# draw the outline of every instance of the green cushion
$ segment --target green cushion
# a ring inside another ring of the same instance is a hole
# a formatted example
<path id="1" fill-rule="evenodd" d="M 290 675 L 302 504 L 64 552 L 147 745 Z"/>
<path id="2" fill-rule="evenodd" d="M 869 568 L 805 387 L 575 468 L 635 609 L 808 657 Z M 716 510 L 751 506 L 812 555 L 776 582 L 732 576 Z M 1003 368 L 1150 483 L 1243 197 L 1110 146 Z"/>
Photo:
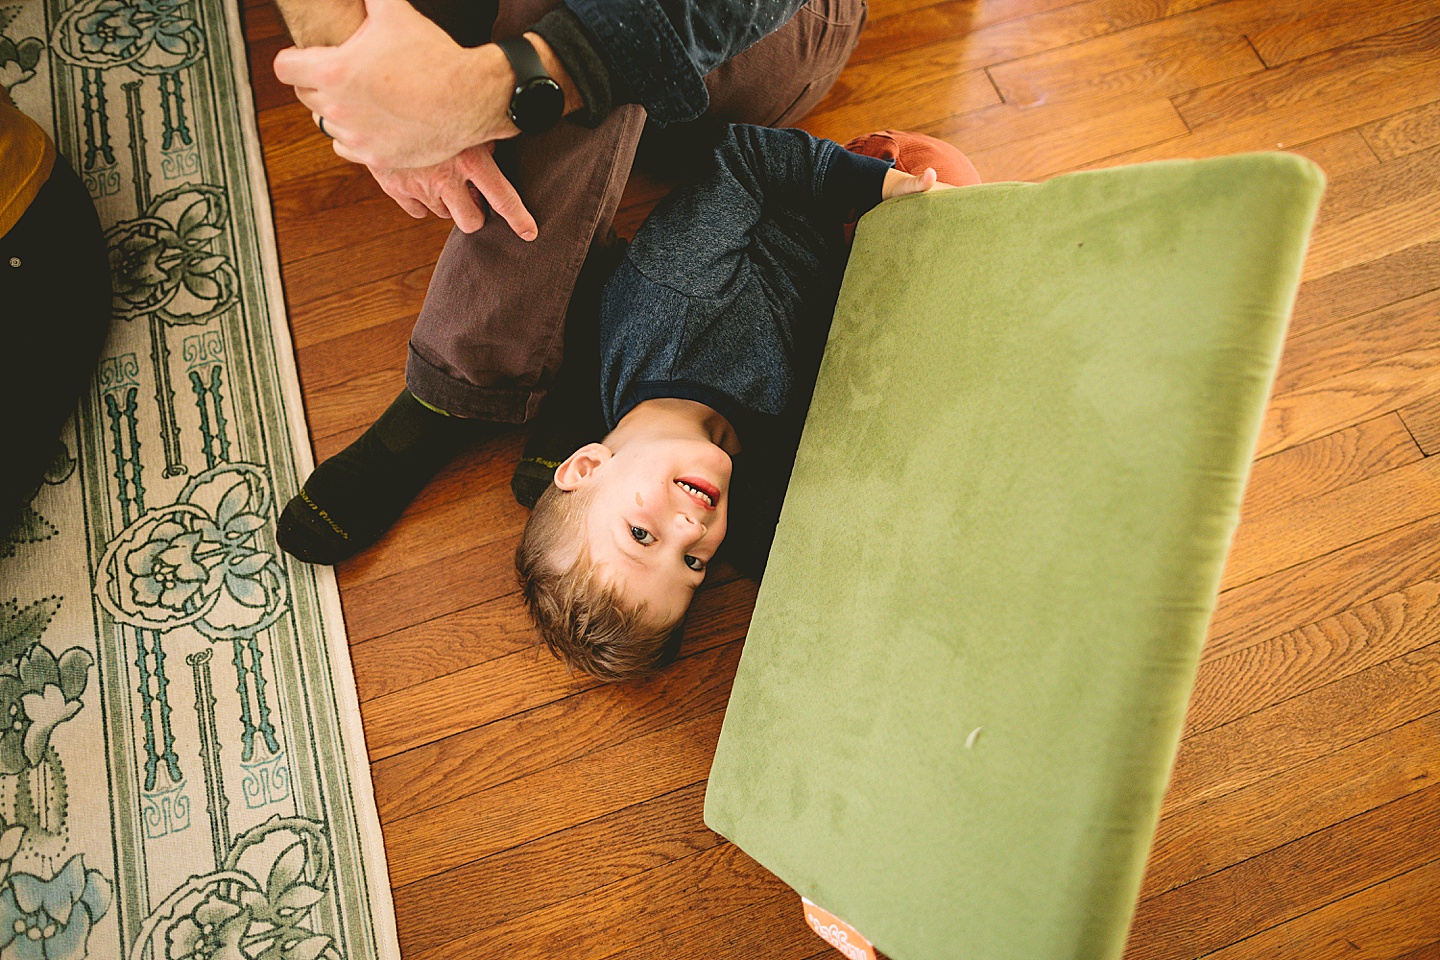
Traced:
<path id="1" fill-rule="evenodd" d="M 1212 160 L 1167 162 L 1065 176 L 1043 184 L 992 184 L 883 204 L 861 222 L 809 419 L 708 783 L 705 821 L 808 898 L 847 920 L 891 957 L 1042 960 L 1120 956 L 1291 306 L 1324 178 L 1312 163 L 1291 154 L 1258 154 Z"/>

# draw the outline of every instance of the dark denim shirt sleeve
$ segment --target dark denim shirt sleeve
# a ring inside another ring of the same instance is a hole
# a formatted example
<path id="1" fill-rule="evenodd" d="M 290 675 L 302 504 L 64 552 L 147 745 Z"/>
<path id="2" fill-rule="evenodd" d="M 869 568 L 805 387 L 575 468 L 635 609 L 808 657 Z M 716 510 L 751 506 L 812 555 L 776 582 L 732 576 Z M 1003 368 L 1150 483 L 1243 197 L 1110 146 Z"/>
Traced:
<path id="1" fill-rule="evenodd" d="M 703 76 L 787 22 L 805 0 L 564 0 L 596 42 L 601 56 L 634 100 L 645 107 L 651 119 L 661 125 L 689 121 L 703 114 L 709 102 Z"/>

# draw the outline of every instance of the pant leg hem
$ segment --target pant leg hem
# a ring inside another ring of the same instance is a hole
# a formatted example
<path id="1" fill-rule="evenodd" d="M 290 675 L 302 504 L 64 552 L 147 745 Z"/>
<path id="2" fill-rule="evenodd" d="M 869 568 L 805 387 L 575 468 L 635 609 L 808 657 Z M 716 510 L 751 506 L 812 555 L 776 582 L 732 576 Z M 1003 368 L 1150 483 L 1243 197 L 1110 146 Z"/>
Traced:
<path id="1" fill-rule="evenodd" d="M 406 369 L 406 384 L 411 393 L 424 403 L 438 408 L 454 416 L 498 422 L 520 424 L 530 419 L 538 407 L 544 392 L 514 387 L 483 387 L 457 379 L 429 362 L 411 345 L 408 350 Z"/>

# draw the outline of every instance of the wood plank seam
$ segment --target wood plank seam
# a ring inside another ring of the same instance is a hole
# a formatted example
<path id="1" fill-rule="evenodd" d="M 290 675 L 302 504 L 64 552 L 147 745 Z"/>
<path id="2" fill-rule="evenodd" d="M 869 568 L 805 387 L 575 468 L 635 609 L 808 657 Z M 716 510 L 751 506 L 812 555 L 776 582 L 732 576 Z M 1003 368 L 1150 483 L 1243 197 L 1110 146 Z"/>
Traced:
<path id="1" fill-rule="evenodd" d="M 1440 690 L 1429 688 L 1440 665 L 1440 643 L 1433 643 L 1269 706 L 1182 740 L 1166 802 L 1166 816 L 1201 806 L 1231 792 L 1265 782 L 1312 759 L 1329 756 L 1367 737 L 1365 724 L 1406 723 L 1434 710 L 1440 700 L 1433 699 Z M 1254 755 L 1228 754 L 1238 741 L 1268 735 L 1279 739 L 1269 745 L 1268 766 L 1260 767 Z M 1379 703 L 1368 713 L 1358 713 L 1362 705 L 1346 700 L 1345 696 L 1376 695 L 1376 690 L 1404 688 L 1411 699 Z M 1346 720 L 1351 725 L 1328 730 L 1323 739 L 1306 723 L 1313 723 L 1317 712 L 1335 713 L 1346 710 L 1352 711 Z M 1281 747 L 1291 752 L 1287 767 L 1276 766 Z M 1307 734 L 1311 740 L 1296 739 Z"/>
<path id="2" fill-rule="evenodd" d="M 1230 862 L 1224 866 L 1206 873 L 1197 875 L 1183 883 L 1148 896 L 1142 896 L 1141 903 L 1145 903 L 1173 893 L 1184 891 L 1193 884 L 1212 879 L 1228 871 L 1264 857 L 1271 857 L 1281 854 L 1289 847 L 1303 843 L 1336 828 L 1360 819 L 1380 815 L 1389 807 L 1406 802 L 1413 794 L 1354 814 L 1294 838 L 1281 845 L 1258 852 Z M 1255 930 L 1256 934 L 1299 918 L 1312 911 L 1307 911 L 1268 927 Z M 1360 893 L 1403 874 L 1403 873 L 1385 877 L 1354 893 Z M 1440 860 L 1440 849 L 1435 858 L 1431 863 Z M 1319 905 L 1314 909 L 1323 909 L 1329 903 Z M 1241 941 L 1233 941 L 1220 948 L 1230 946 Z M 1423 790 L 1436 790 L 1440 787 L 1432 786 Z"/>
<path id="3" fill-rule="evenodd" d="M 444 792 L 425 789 L 433 784 L 420 784 L 421 794 L 415 793 L 416 776 L 408 776 L 402 785 L 406 790 L 396 790 L 384 772 L 397 767 L 405 773 L 399 762 L 403 756 L 371 764 L 377 768 L 376 791 L 382 822 L 395 822 L 445 806 L 543 771 L 546 767 L 507 769 L 487 779 L 470 779 L 455 783 L 454 776 L 444 782 L 453 789 Z M 555 764 L 574 764 L 603 751 L 613 751 L 633 741 L 659 738 L 680 726 L 724 709 L 724 700 L 729 694 L 729 679 L 708 694 L 697 698 L 701 704 L 694 718 L 682 711 L 685 704 L 678 704 L 671 713 L 671 718 L 655 725 L 634 721 L 628 731 L 611 738 L 595 735 L 574 751 L 559 751 L 551 757 Z M 515 735 L 524 733 L 524 725 L 554 720 L 559 713 L 553 705 L 542 705 L 484 726 L 498 728 L 502 734 Z M 426 755 L 439 753 L 433 744 L 415 748 Z M 466 750 L 450 760 L 468 760 L 472 750 Z M 475 730 L 455 735 L 474 741 Z M 535 744 L 521 742 L 517 747 L 526 748 Z M 592 723 L 593 718 L 585 717 L 586 723 Z M 493 765 L 486 770 L 498 770 Z"/>
<path id="4" fill-rule="evenodd" d="M 1018 61 L 1048 54 L 1094 41 L 1099 39 L 1117 37 L 1129 32 L 1149 27 L 1168 19 L 1209 10 L 1229 4 L 1246 2 L 1246 0 L 1212 0 L 1212 2 L 1201 2 L 1192 7 L 1185 8 L 1182 13 L 1150 19 L 1142 19 L 1131 22 L 1120 28 L 1097 33 L 1020 56 L 996 60 L 985 66 L 990 67 L 1012 64 Z M 1077 2 L 1058 9 L 1065 10 L 1090 4 L 1095 0 L 1077 0 Z"/>
<path id="5" fill-rule="evenodd" d="M 1078 172 L 1097 167 L 1104 167 L 1117 165 L 1113 162 L 1126 156 L 1131 151 L 1122 151 L 1062 171 L 1062 173 Z M 1185 140 L 1184 136 L 1161 138 L 1148 145 L 1154 147 Z M 1182 117 L 1180 122 L 1184 122 Z"/>
<path id="6" fill-rule="evenodd" d="M 1239 603 L 1245 618 L 1210 637 L 1201 660 L 1214 658 L 1266 641 L 1291 630 L 1303 628 L 1366 602 L 1377 600 L 1391 592 L 1393 585 L 1389 580 L 1376 587 L 1373 580 L 1359 583 L 1362 573 L 1376 570 L 1387 556 L 1392 564 L 1401 563 L 1405 572 L 1401 575 L 1413 583 L 1433 578 L 1440 568 L 1440 522 L 1420 520 L 1322 557 L 1315 558 L 1289 573 L 1276 574 L 1222 594 L 1214 616 L 1227 625 L 1237 620 L 1229 605 Z M 1341 577 L 1351 589 L 1341 591 L 1332 587 L 1319 599 L 1295 611 L 1295 595 L 1276 597 L 1273 589 L 1290 590 L 1311 599 L 1317 587 L 1316 576 L 1325 581 Z M 1290 605 L 1278 617 L 1273 611 L 1288 599 Z M 1247 601 L 1258 592 L 1261 596 L 1261 605 Z M 1263 624 L 1257 629 L 1250 626 L 1255 620 Z M 1359 569 L 1347 565 L 1353 560 Z"/>
<path id="7" fill-rule="evenodd" d="M 1407 656 L 1430 644 L 1440 632 L 1440 581 L 1431 578 L 1262 642 L 1203 662 L 1197 675 L 1194 694 L 1198 700 L 1187 713 L 1182 739 L 1188 739 L 1260 711 L 1275 708 L 1296 697 L 1314 693 L 1326 684 L 1347 679 L 1367 669 Z"/>
<path id="8" fill-rule="evenodd" d="M 1413 887 L 1413 891 L 1426 902 L 1428 918 L 1440 921 L 1440 902 L 1431 895 L 1439 875 L 1440 859 L 1433 859 L 1433 848 L 1420 853 L 1413 837 L 1410 841 L 1398 862 L 1380 870 L 1381 881 L 1340 877 L 1342 894 L 1330 901 L 1319 901 L 1306 889 L 1305 878 L 1296 875 L 1303 866 L 1289 863 L 1288 875 L 1261 875 L 1251 878 L 1258 888 L 1254 900 L 1236 901 L 1245 894 L 1240 888 L 1217 889 L 1212 900 L 1229 899 L 1234 913 L 1247 914 L 1248 930 L 1242 937 L 1223 929 L 1233 914 L 1211 913 L 1204 921 L 1219 934 L 1200 946 L 1201 957 L 1296 957 L 1295 947 L 1304 942 L 1307 947 L 1298 954 L 1312 960 L 1354 956 L 1355 941 L 1345 940 L 1350 948 L 1339 948 L 1333 939 L 1325 941 L 1296 940 L 1307 933 L 1318 934 L 1352 930 L 1355 913 L 1375 917 L 1374 891 Z M 1195 955 L 1183 950 L 1197 939 L 1189 930 L 1187 941 L 1175 937 L 1146 944 L 1135 960 L 1171 960 Z M 1279 890 L 1294 888 L 1307 900 L 1295 908 Z M 1367 953 L 1360 956 L 1387 957 L 1393 954 Z M 1427 940 L 1431 930 L 1424 930 L 1418 941 Z M 1262 914 L 1267 906 L 1273 909 L 1272 918 Z M 1335 946 L 1337 951 L 1319 951 L 1326 946 Z M 1251 940 L 1262 947 L 1245 948 Z M 1322 849 L 1316 853 L 1339 853 Z M 1281 930 L 1283 939 L 1272 935 Z M 1171 934 L 1179 933 L 1171 923 Z M 1412 883 L 1417 877 L 1426 882 Z M 1212 908 L 1222 908 L 1216 901 Z M 1432 795 L 1426 802 L 1435 803 Z"/>
<path id="9" fill-rule="evenodd" d="M 1277 924 L 1256 931 L 1202 956 L 1215 956 L 1231 948 L 1261 936 L 1271 930 L 1275 930 L 1318 913 L 1334 906 L 1359 897 L 1378 888 L 1429 869 L 1440 862 L 1440 856 L 1435 859 L 1413 867 L 1400 873 L 1387 877 L 1361 889 L 1354 891 L 1337 901 L 1320 905 Z M 1358 949 L 1356 945 L 1347 940 L 1349 946 Z"/>
<path id="10" fill-rule="evenodd" d="M 392 753 L 383 753 L 371 756 L 371 763 L 383 760 L 394 761 L 410 753 L 428 747 L 443 747 L 448 740 L 482 729 L 492 724 L 515 720 L 535 711 L 562 706 L 573 700 L 594 692 L 596 686 L 545 701 L 536 703 L 515 712 L 497 716 L 484 723 L 462 729 L 434 739 L 415 743 Z M 635 736 L 600 745 L 592 749 L 574 755 L 571 759 L 579 759 L 604 749 L 609 749 L 637 738 L 671 729 L 687 721 L 678 721 Z M 422 812 L 430 807 L 414 807 L 406 815 Z M 486 788 L 503 783 L 511 782 L 507 780 L 500 780 L 490 784 Z"/>
<path id="11" fill-rule="evenodd" d="M 1319 559 L 1330 556 L 1340 551 L 1381 537 L 1401 527 L 1440 517 L 1440 503 L 1435 503 L 1433 511 L 1416 517 L 1404 524 L 1376 532 L 1353 542 L 1342 544 L 1322 550 L 1315 554 L 1275 568 L 1266 570 L 1262 575 L 1226 583 L 1226 590 L 1247 586 L 1277 574 L 1282 574 Z"/>
<path id="12" fill-rule="evenodd" d="M 1221 723 L 1183 734 L 1180 742 L 1182 750 L 1188 741 L 1201 737 L 1209 737 L 1226 732 L 1231 726 L 1244 723 L 1258 715 L 1276 712 L 1302 699 L 1322 700 L 1326 690 L 1339 684 L 1354 683 L 1356 678 L 1374 671 L 1380 671 L 1401 661 L 1407 661 L 1417 656 L 1440 654 L 1440 640 L 1417 648 L 1400 653 L 1396 656 L 1374 664 L 1359 672 L 1336 677 L 1326 682 L 1300 691 L 1292 695 L 1268 702 L 1249 712 L 1238 715 Z M 1347 748 L 1370 738 L 1390 731 L 1381 731 L 1376 734 L 1370 734 L 1335 749 Z M 1247 782 L 1247 786 L 1263 782 L 1268 776 Z M 1328 756 L 1333 750 L 1326 753 L 1319 753 L 1312 759 L 1318 759 Z M 1270 776 L 1283 771 L 1274 771 Z"/>
<path id="13" fill-rule="evenodd" d="M 1327 434 L 1320 435 L 1307 442 L 1307 444 L 1324 441 L 1344 432 L 1367 424 L 1371 424 L 1391 416 L 1398 416 L 1398 410 L 1379 414 L 1367 420 L 1340 428 Z M 1297 446 L 1258 455 L 1253 459 L 1252 464 L 1257 465 L 1295 451 L 1301 444 Z"/>
<path id="14" fill-rule="evenodd" d="M 1411 437 L 1412 441 L 1416 442 L 1417 446 L 1420 446 L 1419 440 L 1416 435 L 1413 429 L 1406 421 L 1405 417 L 1401 411 L 1396 411 L 1402 424 Z M 1429 454 L 1424 454 L 1425 456 L 1429 456 Z"/>
<path id="15" fill-rule="evenodd" d="M 1242 35 L 1247 44 L 1255 55 L 1256 59 L 1263 65 L 1265 70 L 1273 69 L 1273 66 L 1267 62 L 1256 46 L 1252 37 L 1247 30 Z"/>
<path id="16" fill-rule="evenodd" d="M 1343 334 L 1343 326 L 1355 325 L 1369 318 L 1382 320 L 1385 315 L 1411 307 L 1416 308 L 1424 306 L 1426 301 L 1433 298 L 1440 287 L 1440 278 L 1436 278 L 1438 287 L 1399 297 L 1380 306 L 1309 328 L 1300 333 L 1287 337 L 1284 354 L 1282 354 L 1279 380 L 1283 381 L 1289 372 L 1286 360 L 1292 358 L 1311 343 L 1333 334 Z M 1326 365 L 1327 379 L 1369 365 L 1362 363 L 1349 367 L 1337 368 L 1330 364 Z M 1294 387 L 1287 385 L 1276 390 L 1274 396 L 1279 397 L 1295 391 Z M 1312 386 L 1313 382 L 1299 385 L 1300 387 Z M 1388 350 L 1386 354 L 1393 354 L 1395 350 Z"/>
<path id="17" fill-rule="evenodd" d="M 1001 103 L 1006 102 L 1004 95 L 994 77 L 989 64 L 984 69 L 985 76 L 994 90 Z"/>
<path id="18" fill-rule="evenodd" d="M 1237 857 L 1267 853 L 1294 839 L 1328 829 L 1347 811 L 1352 815 L 1367 813 L 1433 785 L 1440 772 L 1440 717 L 1438 711 L 1351 745 L 1331 755 L 1290 769 L 1275 780 L 1250 785 L 1163 819 L 1156 833 L 1146 869 L 1143 899 L 1152 899 L 1193 880 L 1209 876 L 1235 864 Z"/>
<path id="19" fill-rule="evenodd" d="M 1377 151 L 1375 147 L 1365 135 L 1365 126 L 1353 128 L 1360 137 L 1362 142 L 1375 160 L 1377 164 L 1385 162 Z M 1381 118 L 1382 120 L 1388 118 Z"/>
<path id="20" fill-rule="evenodd" d="M 650 804 L 672 798 L 707 782 L 703 778 L 691 783 L 679 786 L 641 801 L 564 826 L 532 838 L 518 846 L 496 851 L 472 861 L 450 867 L 439 873 L 394 887 L 397 892 L 423 884 L 442 883 L 447 874 L 472 870 L 483 867 L 488 861 L 502 858 L 526 847 L 541 844 L 545 841 L 557 838 L 570 831 L 596 823 L 623 813 L 636 811 Z M 729 843 L 722 838 L 720 843 Z"/>
<path id="21" fill-rule="evenodd" d="M 560 695 L 550 700 L 535 701 L 510 713 L 502 713 L 491 717 L 482 723 L 462 728 L 436 738 L 414 742 L 402 748 L 385 753 L 372 746 L 370 755 L 372 760 L 397 758 L 425 746 L 441 746 L 450 738 L 545 707 L 557 706 L 595 691 L 609 689 L 602 681 L 582 676 L 571 678 L 580 688 L 556 688 Z M 715 657 L 717 651 L 744 641 L 737 639 L 711 647 L 693 648 L 683 656 L 678 657 L 669 669 L 674 670 L 692 661 L 698 656 L 708 654 Z M 474 668 L 469 667 L 388 693 L 384 697 L 393 697 Z M 535 649 L 535 662 L 550 665 L 550 661 L 544 658 L 548 653 Z M 508 656 L 528 656 L 532 651 L 522 650 Z M 475 665 L 480 666 L 508 658 L 503 656 Z M 561 668 L 557 661 L 554 666 Z"/>

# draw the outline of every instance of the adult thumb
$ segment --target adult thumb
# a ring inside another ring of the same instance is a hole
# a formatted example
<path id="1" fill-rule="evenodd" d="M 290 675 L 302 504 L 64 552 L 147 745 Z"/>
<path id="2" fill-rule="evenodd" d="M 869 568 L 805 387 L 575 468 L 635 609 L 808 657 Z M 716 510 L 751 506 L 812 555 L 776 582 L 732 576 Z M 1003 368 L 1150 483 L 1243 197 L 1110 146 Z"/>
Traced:
<path id="1" fill-rule="evenodd" d="M 273 67 L 277 79 L 286 84 L 295 87 L 314 88 L 320 86 L 319 76 L 324 66 L 333 55 L 334 47 L 317 46 L 304 48 L 296 47 L 288 47 L 279 51 L 274 58 Z"/>

